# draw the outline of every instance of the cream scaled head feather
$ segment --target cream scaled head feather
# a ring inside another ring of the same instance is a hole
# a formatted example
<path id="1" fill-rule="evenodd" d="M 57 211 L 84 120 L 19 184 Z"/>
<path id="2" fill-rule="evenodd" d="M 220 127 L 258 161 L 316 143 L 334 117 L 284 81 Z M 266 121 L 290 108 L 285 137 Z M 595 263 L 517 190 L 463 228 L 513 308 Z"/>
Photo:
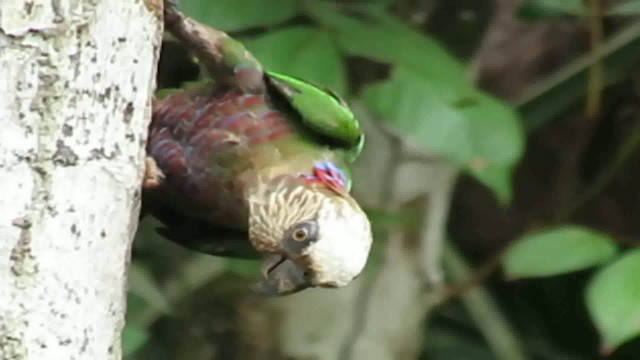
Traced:
<path id="1" fill-rule="evenodd" d="M 309 184 L 293 176 L 281 176 L 257 188 L 249 197 L 249 237 L 257 251 L 270 255 L 264 269 L 265 277 L 263 284 L 268 284 L 266 292 L 280 294 L 296 292 L 308 287 L 342 287 L 348 284 L 363 271 L 368 258 L 372 241 L 372 235 L 370 223 L 365 213 L 349 194 L 335 192 L 318 185 Z"/>

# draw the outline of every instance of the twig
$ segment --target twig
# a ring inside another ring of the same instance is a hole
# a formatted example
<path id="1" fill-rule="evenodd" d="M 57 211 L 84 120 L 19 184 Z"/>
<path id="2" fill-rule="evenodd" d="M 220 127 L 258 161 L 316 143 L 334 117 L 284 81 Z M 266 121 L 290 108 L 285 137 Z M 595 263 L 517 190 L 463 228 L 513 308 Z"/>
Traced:
<path id="1" fill-rule="evenodd" d="M 589 69 L 589 78 L 585 114 L 588 120 L 598 117 L 601 110 L 603 79 L 603 65 L 601 57 L 601 46 L 603 39 L 602 12 L 602 5 L 601 0 L 588 0 L 590 34 L 590 42 L 591 48 L 590 55 L 593 62 Z"/>
<path id="2" fill-rule="evenodd" d="M 162 292 L 170 306 L 180 301 L 183 296 L 186 296 L 202 286 L 213 278 L 222 274 L 226 269 L 226 262 L 206 255 L 198 255 L 181 266 L 176 274 L 165 281 L 162 287 Z M 163 313 L 152 307 L 148 307 L 139 313 L 132 315 L 131 321 L 146 328 L 151 326 Z"/>
<path id="3" fill-rule="evenodd" d="M 440 185 L 435 189 L 431 189 L 428 194 L 428 199 L 425 203 L 424 220 L 421 231 L 418 248 L 418 256 L 421 273 L 421 277 L 426 281 L 427 288 L 431 290 L 437 291 L 441 290 L 444 277 L 441 265 L 442 252 L 443 242 L 446 241 L 446 223 L 450 208 L 452 193 L 458 172 L 455 168 L 451 167 L 450 178 L 440 181 Z M 448 171 L 444 169 L 440 171 Z"/>
<path id="4" fill-rule="evenodd" d="M 602 12 L 600 0 L 589 0 L 591 43 L 589 76 L 584 121 L 579 128 L 573 142 L 565 157 L 566 161 L 558 175 L 553 195 L 557 200 L 559 209 L 554 215 L 554 222 L 558 222 L 561 218 L 561 209 L 565 208 L 573 196 L 575 191 L 579 166 L 584 151 L 593 138 L 601 118 L 600 114 L 601 108 L 601 91 L 603 84 L 603 71 L 600 53 L 603 34 L 601 14 Z"/>
<path id="5" fill-rule="evenodd" d="M 486 262 L 473 270 L 468 277 L 448 286 L 444 291 L 442 297 L 442 302 L 461 296 L 475 288 L 482 285 L 493 273 L 499 269 L 503 258 L 509 246 L 507 246 L 496 254 L 495 254 Z"/>
<path id="6" fill-rule="evenodd" d="M 593 182 L 581 195 L 577 200 L 569 204 L 565 209 L 561 211 L 558 217 L 560 221 L 568 219 L 572 216 L 599 194 L 614 180 L 616 176 L 640 146 L 640 118 L 634 127 L 631 133 L 626 140 L 620 147 L 615 157 L 609 167 L 599 174 L 599 175 Z"/>
<path id="7" fill-rule="evenodd" d="M 525 351 L 515 335 L 515 331 L 509 324 L 487 291 L 481 287 L 477 287 L 467 292 L 462 295 L 462 300 L 474 322 L 482 333 L 485 339 L 499 360 L 526 360 L 527 358 Z M 465 281 L 471 277 L 471 270 L 455 247 L 454 248 L 447 240 L 444 244 L 444 251 L 443 262 L 446 271 L 452 281 Z"/>
<path id="8" fill-rule="evenodd" d="M 603 191 L 616 177 L 622 169 L 640 148 L 640 117 L 626 140 L 619 148 L 613 161 L 608 168 L 604 170 L 580 196 L 576 201 L 572 203 L 565 209 L 560 212 L 557 221 L 562 222 L 576 214 L 582 208 Z M 473 271 L 467 279 L 463 279 L 460 283 L 450 285 L 444 290 L 442 302 L 460 296 L 478 286 L 481 286 L 500 266 L 503 258 L 510 245 L 507 246 Z M 613 238 L 619 243 L 626 246 L 638 246 L 636 239 L 614 234 Z"/>

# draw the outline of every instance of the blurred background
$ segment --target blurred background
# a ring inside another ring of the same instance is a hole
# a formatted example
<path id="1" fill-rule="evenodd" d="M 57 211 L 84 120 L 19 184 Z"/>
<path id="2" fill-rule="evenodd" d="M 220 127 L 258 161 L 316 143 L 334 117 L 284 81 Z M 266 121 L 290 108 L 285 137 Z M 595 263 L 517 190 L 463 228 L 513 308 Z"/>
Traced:
<path id="1" fill-rule="evenodd" d="M 355 170 L 355 195 L 368 212 L 375 230 L 375 242 L 365 274 L 344 289 L 312 289 L 285 298 L 263 299 L 246 289 L 259 275 L 259 263 L 195 254 L 155 235 L 153 218 L 143 221 L 134 244 L 127 317 L 122 346 L 128 359 L 215 360 L 229 359 L 320 360 L 390 359 L 453 360 L 535 360 L 640 359 L 640 165 L 640 0 L 334 0 L 180 0 L 181 11 L 242 41 L 267 68 L 313 81 L 345 96 L 367 132 L 367 144 Z M 158 76 L 158 88 L 177 87 L 201 76 L 191 54 L 167 36 L 162 50 Z"/>

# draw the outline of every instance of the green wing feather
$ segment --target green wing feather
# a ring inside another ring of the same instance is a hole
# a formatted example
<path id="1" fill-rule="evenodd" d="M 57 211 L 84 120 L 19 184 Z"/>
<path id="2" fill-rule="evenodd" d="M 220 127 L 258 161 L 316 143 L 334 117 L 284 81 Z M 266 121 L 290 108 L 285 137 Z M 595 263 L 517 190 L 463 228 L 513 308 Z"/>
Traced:
<path id="1" fill-rule="evenodd" d="M 321 88 L 304 80 L 270 71 L 267 71 L 267 80 L 274 89 L 288 100 L 291 105 L 301 116 L 303 123 L 313 131 L 337 141 L 345 148 L 348 162 L 352 162 L 360 153 L 364 144 L 364 138 L 357 119 L 344 100 L 331 90 Z"/>

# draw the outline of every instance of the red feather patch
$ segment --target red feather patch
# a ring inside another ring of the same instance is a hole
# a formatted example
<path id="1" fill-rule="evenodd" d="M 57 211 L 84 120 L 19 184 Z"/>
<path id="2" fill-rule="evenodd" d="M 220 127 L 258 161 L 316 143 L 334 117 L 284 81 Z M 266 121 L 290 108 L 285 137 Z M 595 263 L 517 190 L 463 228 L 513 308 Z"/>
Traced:
<path id="1" fill-rule="evenodd" d="M 325 161 L 327 162 L 321 162 L 316 164 L 313 169 L 312 174 L 301 174 L 302 178 L 311 183 L 320 183 L 324 185 L 328 188 L 339 193 L 344 193 L 346 190 L 346 177 L 344 173 L 341 169 L 331 162 Z"/>

